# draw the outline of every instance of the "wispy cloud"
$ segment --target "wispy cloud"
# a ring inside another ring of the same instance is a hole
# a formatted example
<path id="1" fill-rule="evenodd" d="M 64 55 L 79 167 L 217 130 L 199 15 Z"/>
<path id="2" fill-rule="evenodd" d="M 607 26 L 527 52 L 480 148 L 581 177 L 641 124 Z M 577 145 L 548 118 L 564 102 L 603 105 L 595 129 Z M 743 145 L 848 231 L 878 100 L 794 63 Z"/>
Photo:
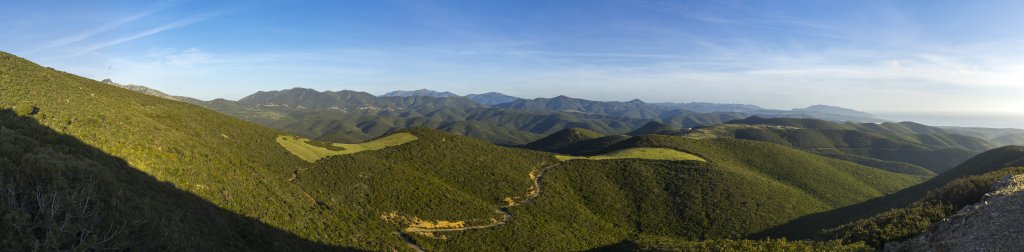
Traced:
<path id="1" fill-rule="evenodd" d="M 219 13 L 208 13 L 206 14 L 193 16 L 157 27 L 146 30 L 127 36 L 122 37 L 107 41 L 83 48 L 67 56 L 68 57 L 75 57 L 90 53 L 98 50 L 114 46 L 132 41 L 143 38 L 169 30 L 183 27 L 191 25 L 219 15 Z"/>
<path id="2" fill-rule="evenodd" d="M 176 5 L 178 3 L 169 2 L 160 4 L 154 6 L 135 14 L 118 19 L 107 23 L 95 28 L 76 34 L 56 39 L 37 48 L 28 51 L 28 53 L 37 52 L 42 50 L 64 46 L 83 41 L 105 32 L 110 31 L 151 15 Z"/>

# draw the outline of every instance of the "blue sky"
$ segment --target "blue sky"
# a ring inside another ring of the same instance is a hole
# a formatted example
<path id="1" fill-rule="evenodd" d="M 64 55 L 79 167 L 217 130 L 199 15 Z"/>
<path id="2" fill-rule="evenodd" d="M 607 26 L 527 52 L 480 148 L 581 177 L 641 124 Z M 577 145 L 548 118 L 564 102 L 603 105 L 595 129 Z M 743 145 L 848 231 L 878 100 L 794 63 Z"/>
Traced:
<path id="1" fill-rule="evenodd" d="M 428 88 L 464 94 L 496 91 L 529 98 L 561 95 L 599 100 L 690 101 L 746 103 L 772 108 L 804 107 L 815 104 L 830 104 L 874 112 L 902 112 L 1020 114 L 1024 101 L 1024 24 L 1023 1 L 598 1 L 264 1 L 13 1 L 6 1 L 0 15 L 0 49 L 42 64 L 95 79 L 110 78 L 118 82 L 146 85 L 173 94 L 208 99 L 222 97 L 234 100 L 259 90 L 279 90 L 298 86 L 324 90 L 356 90 L 379 94 L 392 90 Z"/>

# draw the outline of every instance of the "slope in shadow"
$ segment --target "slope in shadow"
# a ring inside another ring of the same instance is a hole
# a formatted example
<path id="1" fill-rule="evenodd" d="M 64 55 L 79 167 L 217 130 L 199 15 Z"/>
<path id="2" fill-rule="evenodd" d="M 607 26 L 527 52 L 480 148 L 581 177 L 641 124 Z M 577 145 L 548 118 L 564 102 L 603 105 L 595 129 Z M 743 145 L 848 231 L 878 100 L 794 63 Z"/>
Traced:
<path id="1" fill-rule="evenodd" d="M 821 239 L 821 231 L 827 228 L 831 228 L 880 213 L 895 208 L 904 207 L 924 197 L 930 190 L 938 188 L 955 179 L 981 174 L 1007 167 L 1017 167 L 1024 166 L 1024 146 L 1006 146 L 982 153 L 943 173 L 929 180 L 894 193 L 872 199 L 852 205 L 823 212 L 807 215 L 751 236 L 751 238 L 784 237 L 791 239 Z M 959 202 L 966 205 L 968 202 Z"/>
<path id="2" fill-rule="evenodd" d="M 50 250 L 59 250 L 210 251 L 344 251 L 352 249 L 331 246 L 303 239 L 291 233 L 272 227 L 257 220 L 222 209 L 190 193 L 176 189 L 173 184 L 160 181 L 134 168 L 125 161 L 86 144 L 71 136 L 62 134 L 40 124 L 33 117 L 22 117 L 10 110 L 0 110 L 0 217 L 6 226 L 0 230 L 0 251 Z"/>

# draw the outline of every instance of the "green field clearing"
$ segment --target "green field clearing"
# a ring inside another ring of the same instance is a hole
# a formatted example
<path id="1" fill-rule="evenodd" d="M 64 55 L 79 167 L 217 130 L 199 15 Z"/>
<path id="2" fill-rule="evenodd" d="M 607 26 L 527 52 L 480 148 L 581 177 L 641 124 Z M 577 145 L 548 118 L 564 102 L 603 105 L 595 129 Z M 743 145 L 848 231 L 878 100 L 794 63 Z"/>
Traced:
<path id="1" fill-rule="evenodd" d="M 632 148 L 615 151 L 604 154 L 593 156 L 583 156 L 555 155 L 559 160 L 564 161 L 576 159 L 601 160 L 614 159 L 626 159 L 630 158 L 637 159 L 662 160 L 673 160 L 677 161 L 684 160 L 693 160 L 706 162 L 706 160 L 695 155 L 669 148 L 642 148 Z"/>
<path id="2" fill-rule="evenodd" d="M 282 135 L 277 137 L 276 140 L 279 144 L 293 154 L 311 163 L 323 158 L 333 156 L 351 154 L 366 151 L 378 150 L 407 143 L 418 139 L 417 137 L 408 133 L 397 133 L 366 142 L 354 144 L 331 143 L 333 146 L 343 148 L 340 150 L 333 150 L 312 144 L 309 139 L 293 136 L 288 136 Z"/>

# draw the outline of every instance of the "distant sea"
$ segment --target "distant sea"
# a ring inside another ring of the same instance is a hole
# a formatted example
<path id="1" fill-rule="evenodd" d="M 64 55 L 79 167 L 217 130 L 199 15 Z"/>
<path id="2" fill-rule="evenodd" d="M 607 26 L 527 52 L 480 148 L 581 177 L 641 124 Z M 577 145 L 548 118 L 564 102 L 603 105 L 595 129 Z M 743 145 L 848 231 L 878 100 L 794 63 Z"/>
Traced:
<path id="1" fill-rule="evenodd" d="M 971 127 L 1000 128 L 1011 128 L 1024 129 L 1024 115 L 965 114 L 955 113 L 906 113 L 889 112 L 885 113 L 873 113 L 876 117 L 899 122 L 902 121 L 910 121 L 932 126 L 948 126 Z"/>

